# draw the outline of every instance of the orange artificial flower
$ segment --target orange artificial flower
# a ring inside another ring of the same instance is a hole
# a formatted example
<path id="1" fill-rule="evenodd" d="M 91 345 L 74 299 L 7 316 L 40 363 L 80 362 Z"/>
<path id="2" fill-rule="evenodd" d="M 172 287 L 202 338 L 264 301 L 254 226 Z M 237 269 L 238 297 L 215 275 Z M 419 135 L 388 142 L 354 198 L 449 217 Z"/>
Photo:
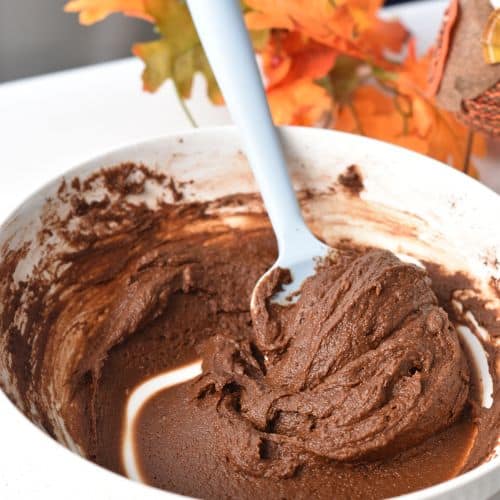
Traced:
<path id="1" fill-rule="evenodd" d="M 262 63 L 267 80 L 269 90 L 278 84 L 299 79 L 319 79 L 325 76 L 333 67 L 337 54 L 334 49 L 327 47 L 305 37 L 297 32 L 290 32 L 282 30 L 274 30 L 265 48 L 261 51 Z"/>
<path id="2" fill-rule="evenodd" d="M 327 0 L 246 0 L 246 4 L 251 10 L 246 15 L 247 26 L 251 29 L 284 29 L 290 31 L 298 31 L 303 35 L 319 43 L 351 56 L 385 65 L 389 62 L 384 57 L 384 50 L 399 51 L 407 37 L 407 32 L 398 21 L 383 21 L 375 16 L 381 4 L 380 0 L 346 0 L 334 2 Z"/>
<path id="3" fill-rule="evenodd" d="M 268 100 L 273 117 L 276 124 L 309 125 L 316 123 L 322 119 L 325 114 L 329 113 L 332 105 L 332 99 L 324 88 L 307 79 L 302 79 L 289 84 L 285 86 L 279 86 L 272 89 L 268 92 Z"/>
<path id="4" fill-rule="evenodd" d="M 84 25 L 89 25 L 102 20 L 111 14 L 120 12 L 130 16 L 138 17 L 153 21 L 147 12 L 144 0 L 70 0 L 63 9 L 67 12 L 79 12 L 79 22 Z"/>
<path id="5" fill-rule="evenodd" d="M 381 91 L 373 86 L 363 86 L 356 89 L 353 95 L 351 104 L 341 107 L 334 123 L 335 129 L 361 134 L 398 145 L 429 156 L 460 169 L 464 167 L 469 129 L 459 122 L 453 114 L 436 108 L 433 102 L 421 97 L 394 95 Z M 484 138 L 478 135 L 474 143 L 473 153 L 484 154 Z"/>

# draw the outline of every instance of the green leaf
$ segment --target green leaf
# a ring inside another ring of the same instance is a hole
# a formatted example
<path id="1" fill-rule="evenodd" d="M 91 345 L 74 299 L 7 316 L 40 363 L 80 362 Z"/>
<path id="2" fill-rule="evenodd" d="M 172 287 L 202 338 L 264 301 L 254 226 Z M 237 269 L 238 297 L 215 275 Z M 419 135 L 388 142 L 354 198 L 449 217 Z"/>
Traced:
<path id="1" fill-rule="evenodd" d="M 202 73 L 207 81 L 208 93 L 212 101 L 218 103 L 222 101 L 220 92 L 196 31 L 189 12 L 185 2 L 180 0 L 145 0 L 147 13 L 153 18 L 161 38 L 155 41 L 136 44 L 133 48 L 133 53 L 142 59 L 146 65 L 143 74 L 144 89 L 154 92 L 168 79 L 172 79 L 181 96 L 186 99 L 191 93 L 194 75 L 198 72 Z"/>

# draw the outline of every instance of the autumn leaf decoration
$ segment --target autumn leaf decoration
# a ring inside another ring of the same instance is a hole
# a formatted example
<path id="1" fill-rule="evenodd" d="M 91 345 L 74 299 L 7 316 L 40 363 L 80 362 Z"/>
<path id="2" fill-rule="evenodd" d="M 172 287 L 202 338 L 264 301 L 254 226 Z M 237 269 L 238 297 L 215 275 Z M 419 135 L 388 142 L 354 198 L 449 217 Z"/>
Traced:
<path id="1" fill-rule="evenodd" d="M 428 90 L 428 75 L 431 68 L 431 52 L 419 58 L 415 51 L 415 43 L 403 25 L 395 20 L 382 20 L 379 15 L 383 0 L 244 0 L 242 6 L 256 51 L 260 55 L 267 84 L 268 100 L 276 123 L 328 127 L 369 136 L 403 146 L 453 165 L 471 174 L 475 172 L 469 160 L 471 152 L 481 155 L 484 150 L 484 138 L 478 134 L 474 136 L 452 114 L 438 108 Z M 144 61 L 143 85 L 145 90 L 153 92 L 171 78 L 181 98 L 189 98 L 195 73 L 201 72 L 206 80 L 208 94 L 213 103 L 222 103 L 222 98 L 184 1 L 178 0 L 72 0 L 67 3 L 65 9 L 70 12 L 79 12 L 81 24 L 92 24 L 115 12 L 146 19 L 154 24 L 160 36 L 156 41 L 135 44 L 131 51 Z"/>
<path id="2" fill-rule="evenodd" d="M 69 12 L 79 12 L 81 24 L 91 24 L 101 20 L 113 13 L 121 12 L 127 15 L 138 17 L 153 22 L 160 36 L 156 41 L 135 44 L 132 48 L 132 52 L 144 61 L 143 84 L 145 91 L 155 92 L 166 80 L 171 79 L 182 98 L 190 97 L 194 74 L 201 71 L 207 82 L 207 89 L 211 100 L 215 103 L 221 103 L 222 99 L 215 80 L 195 29 L 185 2 L 177 0 L 74 0 L 66 3 L 65 10 Z"/>

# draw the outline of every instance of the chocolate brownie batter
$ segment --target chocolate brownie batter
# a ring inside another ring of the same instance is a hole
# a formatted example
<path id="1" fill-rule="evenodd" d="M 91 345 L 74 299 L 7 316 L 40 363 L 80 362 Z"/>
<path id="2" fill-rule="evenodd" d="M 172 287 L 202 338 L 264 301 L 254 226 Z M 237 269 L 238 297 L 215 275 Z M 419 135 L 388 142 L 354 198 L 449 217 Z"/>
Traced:
<path id="1" fill-rule="evenodd" d="M 221 332 L 212 337 L 202 353 L 204 374 L 199 382 L 198 399 L 216 392 L 214 404 L 221 421 L 219 425 L 224 435 L 222 452 L 235 468 L 256 476 L 285 478 L 293 476 L 299 468 L 317 458 L 346 462 L 386 458 L 411 447 L 454 423 L 461 413 L 468 395 L 469 371 L 454 328 L 443 309 L 439 307 L 425 272 L 413 265 L 404 263 L 388 251 L 372 250 L 361 256 L 340 254 L 322 263 L 316 275 L 306 281 L 297 304 L 289 306 L 270 305 L 269 297 L 279 284 L 279 270 L 269 279 L 267 292 L 258 298 L 253 316 L 253 330 L 249 338 L 239 341 Z"/>
<path id="2" fill-rule="evenodd" d="M 0 317 L 0 325 L 16 380 L 15 391 L 5 388 L 20 407 L 37 409 L 31 417 L 55 437 L 105 467 L 125 474 L 122 449 L 125 428 L 124 409 L 131 391 L 148 378 L 202 358 L 204 371 L 199 377 L 155 394 L 141 408 L 133 428 L 136 457 L 142 479 L 149 484 L 195 497 L 212 498 L 380 498 L 408 492 L 441 482 L 473 467 L 490 453 L 496 438 L 498 407 L 482 410 L 473 365 L 460 344 L 451 315 L 450 277 L 436 267 L 428 267 L 432 275 L 384 250 L 362 248 L 345 241 L 333 258 L 322 262 L 316 275 L 305 282 L 298 301 L 289 307 L 270 305 L 269 297 L 285 278 L 287 271 L 275 271 L 250 314 L 250 295 L 257 280 L 276 258 L 275 240 L 262 209 L 251 209 L 255 196 L 238 196 L 206 203 L 182 202 L 182 188 L 171 178 L 150 175 L 147 168 L 126 164 L 60 188 L 58 201 L 69 208 L 63 215 L 47 210 L 39 240 L 57 237 L 67 245 L 58 244 L 27 280 L 14 283 L 14 272 L 27 249 L 1 255 L 2 296 L 8 299 Z M 148 181 L 172 191 L 172 202 L 152 207 L 130 199 L 146 191 Z M 225 216 L 221 207 L 246 207 L 236 219 Z M 22 331 L 15 322 L 21 308 L 31 329 Z M 97 198 L 88 195 L 103 186 L 107 194 Z"/>

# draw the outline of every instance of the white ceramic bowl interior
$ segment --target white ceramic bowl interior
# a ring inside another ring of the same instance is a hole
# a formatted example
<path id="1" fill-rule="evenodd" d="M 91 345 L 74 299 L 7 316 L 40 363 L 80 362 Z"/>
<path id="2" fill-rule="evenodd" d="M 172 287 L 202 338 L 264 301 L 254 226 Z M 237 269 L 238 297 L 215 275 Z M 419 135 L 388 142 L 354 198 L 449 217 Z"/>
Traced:
<path id="1" fill-rule="evenodd" d="M 305 215 L 313 229 L 329 242 L 342 238 L 351 238 L 357 242 L 378 245 L 399 253 L 442 263 L 451 271 L 465 271 L 475 276 L 478 286 L 492 303 L 500 308 L 499 298 L 492 295 L 488 284 L 491 278 L 500 278 L 500 270 L 495 267 L 495 259 L 500 260 L 500 231 L 498 227 L 500 197 L 474 180 L 430 159 L 396 147 L 357 136 L 316 129 L 291 127 L 282 129 L 283 140 L 296 187 L 322 191 L 334 185 L 339 174 L 352 164 L 357 165 L 362 173 L 364 189 L 359 197 L 345 197 L 327 206 L 317 202 Z M 25 419 L 0 390 L 0 444 L 0 478 L 6 478 L 13 491 L 26 491 L 27 481 L 37 497 L 85 499 L 89 497 L 154 500 L 179 496 L 134 483 L 94 465 L 61 447 Z M 236 132 L 232 127 L 197 130 L 165 137 L 118 150 L 90 161 L 68 172 L 65 178 L 82 177 L 99 168 L 131 161 L 141 163 L 169 175 L 180 181 L 194 181 L 185 192 L 185 200 L 207 200 L 234 193 L 255 192 L 255 186 Z M 476 499 L 487 498 L 500 490 L 500 458 L 496 457 L 479 467 L 450 481 L 409 495 L 404 498 Z M 60 183 L 60 178 L 45 186 L 23 203 L 0 228 L 0 249 L 7 241 L 10 249 L 30 240 L 40 227 L 40 215 L 47 197 L 55 194 Z M 0 379 L 6 387 L 13 383 L 2 354 L 2 337 L 0 331 Z M 28 274 L 37 254 L 36 247 L 30 254 L 31 264 L 22 270 Z M 382 219 L 370 219 L 367 214 L 375 209 Z M 380 221 L 386 218 L 392 222 L 388 225 Z"/>

